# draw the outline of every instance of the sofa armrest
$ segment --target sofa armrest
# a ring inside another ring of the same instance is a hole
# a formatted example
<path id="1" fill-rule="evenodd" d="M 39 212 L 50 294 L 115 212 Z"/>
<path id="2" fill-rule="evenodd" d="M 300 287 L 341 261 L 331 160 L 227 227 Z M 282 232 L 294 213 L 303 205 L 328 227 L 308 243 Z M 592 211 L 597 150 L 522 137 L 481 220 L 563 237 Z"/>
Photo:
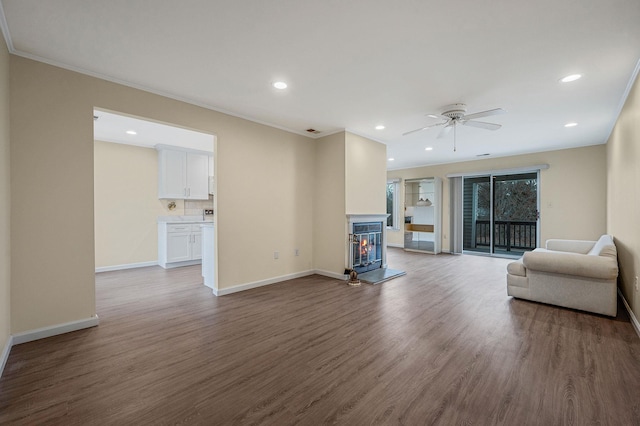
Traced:
<path id="1" fill-rule="evenodd" d="M 545 272 L 579 276 L 597 279 L 615 279 L 618 275 L 618 266 L 616 260 L 609 257 L 568 253 L 535 251 L 523 253 L 523 263 L 526 268 L 531 270 Z"/>
<path id="2" fill-rule="evenodd" d="M 550 239 L 546 241 L 546 249 L 548 250 L 586 254 L 591 250 L 596 243 L 596 241 L 576 240 L 554 239 Z"/>

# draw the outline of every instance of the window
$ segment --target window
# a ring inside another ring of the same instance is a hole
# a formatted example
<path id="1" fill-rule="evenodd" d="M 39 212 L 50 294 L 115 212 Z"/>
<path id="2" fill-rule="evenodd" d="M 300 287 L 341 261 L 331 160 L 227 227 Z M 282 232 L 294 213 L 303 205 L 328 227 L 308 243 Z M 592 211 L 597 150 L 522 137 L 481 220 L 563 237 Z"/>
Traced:
<path id="1" fill-rule="evenodd" d="M 387 181 L 386 196 L 386 211 L 388 215 L 387 222 L 387 227 L 393 229 L 398 230 L 400 225 L 398 219 L 398 194 L 400 179 L 396 179 Z"/>

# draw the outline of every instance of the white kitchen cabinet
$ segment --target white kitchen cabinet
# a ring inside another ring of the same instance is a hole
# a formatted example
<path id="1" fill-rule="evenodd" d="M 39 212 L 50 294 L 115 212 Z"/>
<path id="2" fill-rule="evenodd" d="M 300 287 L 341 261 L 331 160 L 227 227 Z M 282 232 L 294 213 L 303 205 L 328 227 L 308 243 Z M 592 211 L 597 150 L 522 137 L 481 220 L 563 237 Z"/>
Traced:
<path id="1" fill-rule="evenodd" d="M 197 264 L 201 263 L 202 255 L 202 232 L 200 223 L 182 223 L 178 224 L 162 222 L 158 224 L 158 264 L 164 268 L 170 268 Z"/>
<path id="2" fill-rule="evenodd" d="M 207 200 L 209 196 L 209 155 L 205 152 L 181 150 L 164 146 L 158 146 L 158 198 L 165 199 Z"/>

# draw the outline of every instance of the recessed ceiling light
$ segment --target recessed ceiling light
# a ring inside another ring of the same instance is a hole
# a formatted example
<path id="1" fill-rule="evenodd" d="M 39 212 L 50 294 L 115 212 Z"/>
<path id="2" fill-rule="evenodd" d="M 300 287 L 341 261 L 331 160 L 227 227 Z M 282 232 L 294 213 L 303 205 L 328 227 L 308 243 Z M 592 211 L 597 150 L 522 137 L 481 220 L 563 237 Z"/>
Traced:
<path id="1" fill-rule="evenodd" d="M 566 124 L 565 123 L 564 127 L 574 127 L 578 125 L 579 124 L 575 122 L 571 122 Z"/>
<path id="2" fill-rule="evenodd" d="M 394 161 L 394 158 L 388 158 L 388 161 Z"/>
<path id="3" fill-rule="evenodd" d="M 433 150 L 433 147 L 426 147 L 425 149 L 426 151 L 430 151 Z"/>
<path id="4" fill-rule="evenodd" d="M 273 87 L 274 87 L 278 89 L 285 89 L 288 87 L 286 83 L 281 81 L 278 81 L 273 83 Z"/>
<path id="5" fill-rule="evenodd" d="M 137 135 L 137 132 L 133 130 L 127 130 L 126 133 L 130 135 Z"/>
<path id="6" fill-rule="evenodd" d="M 559 81 L 564 82 L 562 83 L 571 82 L 579 79 L 583 76 L 580 74 L 573 74 L 571 75 L 566 76 Z"/>
<path id="7" fill-rule="evenodd" d="M 376 131 L 377 130 L 381 130 L 385 129 L 385 126 L 383 125 L 379 125 L 375 126 Z"/>

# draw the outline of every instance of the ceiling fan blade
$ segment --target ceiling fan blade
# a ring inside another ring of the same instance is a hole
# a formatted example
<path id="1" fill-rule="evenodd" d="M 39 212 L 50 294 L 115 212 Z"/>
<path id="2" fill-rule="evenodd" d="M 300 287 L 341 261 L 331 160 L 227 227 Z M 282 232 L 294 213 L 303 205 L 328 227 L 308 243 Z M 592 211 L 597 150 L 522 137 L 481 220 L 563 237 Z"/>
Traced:
<path id="1" fill-rule="evenodd" d="M 439 139 L 445 137 L 451 130 L 454 125 L 455 127 L 455 122 L 454 124 L 448 125 L 441 130 L 437 137 Z"/>
<path id="2" fill-rule="evenodd" d="M 489 110 L 475 113 L 463 116 L 464 120 L 468 120 L 485 117 L 495 115 L 505 114 L 507 112 L 501 108 L 497 108 L 495 109 Z"/>
<path id="3" fill-rule="evenodd" d="M 408 132 L 401 134 L 404 136 L 421 131 L 426 130 L 430 128 L 437 127 L 446 124 L 446 122 L 442 122 L 444 123 L 438 123 L 420 128 Z"/>
<path id="4" fill-rule="evenodd" d="M 465 119 L 464 121 L 461 121 L 463 125 L 480 128 L 490 130 L 496 130 L 500 129 L 503 125 L 493 123 L 474 121 L 470 121 Z"/>
<path id="5" fill-rule="evenodd" d="M 450 118 L 446 116 L 440 114 L 436 114 L 430 113 L 431 114 L 426 114 L 427 117 L 436 119 L 440 119 L 448 121 L 450 120 Z"/>

